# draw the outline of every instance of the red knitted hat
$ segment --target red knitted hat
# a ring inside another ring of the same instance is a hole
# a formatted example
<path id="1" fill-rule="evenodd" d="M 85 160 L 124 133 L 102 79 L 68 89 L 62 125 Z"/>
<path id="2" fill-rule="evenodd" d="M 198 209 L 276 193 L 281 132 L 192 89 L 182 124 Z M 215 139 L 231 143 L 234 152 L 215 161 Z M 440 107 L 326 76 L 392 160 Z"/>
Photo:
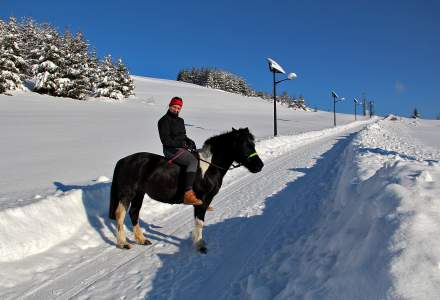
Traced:
<path id="1" fill-rule="evenodd" d="M 177 105 L 181 107 L 183 106 L 183 100 L 179 97 L 173 97 L 170 101 L 169 106 Z"/>

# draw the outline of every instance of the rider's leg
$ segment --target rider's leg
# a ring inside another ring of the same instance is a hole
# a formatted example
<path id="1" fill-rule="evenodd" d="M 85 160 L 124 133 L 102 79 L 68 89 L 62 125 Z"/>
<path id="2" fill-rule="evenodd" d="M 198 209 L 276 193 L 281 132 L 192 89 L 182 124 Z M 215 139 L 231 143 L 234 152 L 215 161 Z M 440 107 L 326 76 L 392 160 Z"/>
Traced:
<path id="1" fill-rule="evenodd" d="M 185 176 L 184 183 L 185 185 L 184 204 L 195 205 L 201 205 L 203 204 L 202 200 L 198 199 L 197 198 L 192 188 L 196 177 L 197 166 L 198 162 L 196 158 L 190 153 L 185 149 L 184 152 L 175 158 L 174 162 L 185 167 Z"/>

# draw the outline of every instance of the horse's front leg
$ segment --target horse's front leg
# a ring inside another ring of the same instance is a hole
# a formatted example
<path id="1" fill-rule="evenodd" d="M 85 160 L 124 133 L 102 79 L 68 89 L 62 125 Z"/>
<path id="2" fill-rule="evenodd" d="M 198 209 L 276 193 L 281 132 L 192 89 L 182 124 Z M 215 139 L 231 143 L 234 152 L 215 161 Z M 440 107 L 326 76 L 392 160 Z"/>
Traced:
<path id="1" fill-rule="evenodd" d="M 207 249 L 206 244 L 203 239 L 203 235 L 204 219 L 206 211 L 208 206 L 204 204 L 205 205 L 198 206 L 194 206 L 195 224 L 192 235 L 193 240 L 193 244 L 196 250 L 204 254 L 208 253 L 207 252 Z"/>

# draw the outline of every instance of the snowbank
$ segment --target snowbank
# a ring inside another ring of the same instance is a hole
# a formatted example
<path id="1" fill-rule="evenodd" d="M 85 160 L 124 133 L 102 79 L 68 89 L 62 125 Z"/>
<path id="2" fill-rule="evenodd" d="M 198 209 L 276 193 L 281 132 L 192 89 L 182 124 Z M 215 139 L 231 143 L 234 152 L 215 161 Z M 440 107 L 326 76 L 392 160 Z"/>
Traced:
<path id="1" fill-rule="evenodd" d="M 28 256 L 43 252 L 56 245 L 72 237 L 79 229 L 90 221 L 89 215 L 100 216 L 104 215 L 108 207 L 109 184 L 104 184 L 101 183 L 80 189 L 75 189 L 65 192 L 57 192 L 57 194 L 44 198 L 32 204 L 0 211 L 0 239 L 2 242 L 0 245 L 0 262 L 14 261 L 22 259 Z"/>

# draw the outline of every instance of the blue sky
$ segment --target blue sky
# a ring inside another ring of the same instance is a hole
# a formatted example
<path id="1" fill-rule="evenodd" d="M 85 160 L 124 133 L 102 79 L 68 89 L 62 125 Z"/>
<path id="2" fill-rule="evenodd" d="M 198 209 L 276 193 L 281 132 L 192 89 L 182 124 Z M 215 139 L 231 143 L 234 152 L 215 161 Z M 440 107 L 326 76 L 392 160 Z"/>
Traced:
<path id="1" fill-rule="evenodd" d="M 353 112 L 353 97 L 361 97 L 364 92 L 367 99 L 375 101 L 377 114 L 392 113 L 408 116 L 416 106 L 423 117 L 432 118 L 440 116 L 440 1 L 428 0 L 401 0 L 397 1 L 361 0 L 280 0 L 276 1 L 246 0 L 208 1 L 204 0 L 170 1 L 114 1 L 4 0 L 0 0 L 0 18 L 5 19 L 12 15 L 18 18 L 29 16 L 40 22 L 49 22 L 63 32 L 67 27 L 72 31 L 82 30 L 92 46 L 96 46 L 100 56 L 107 54 L 123 58 L 132 74 L 160 78 L 175 79 L 179 69 L 191 67 L 217 67 L 234 73 L 246 79 L 253 89 L 272 92 L 272 78 L 265 58 L 271 57 L 280 63 L 286 71 L 298 73 L 296 81 L 287 81 L 278 85 L 278 92 L 286 91 L 293 95 L 303 95 L 310 106 L 325 110 L 332 109 L 331 89 L 335 90 L 347 100 L 338 104 L 337 110 L 343 112 Z"/>

